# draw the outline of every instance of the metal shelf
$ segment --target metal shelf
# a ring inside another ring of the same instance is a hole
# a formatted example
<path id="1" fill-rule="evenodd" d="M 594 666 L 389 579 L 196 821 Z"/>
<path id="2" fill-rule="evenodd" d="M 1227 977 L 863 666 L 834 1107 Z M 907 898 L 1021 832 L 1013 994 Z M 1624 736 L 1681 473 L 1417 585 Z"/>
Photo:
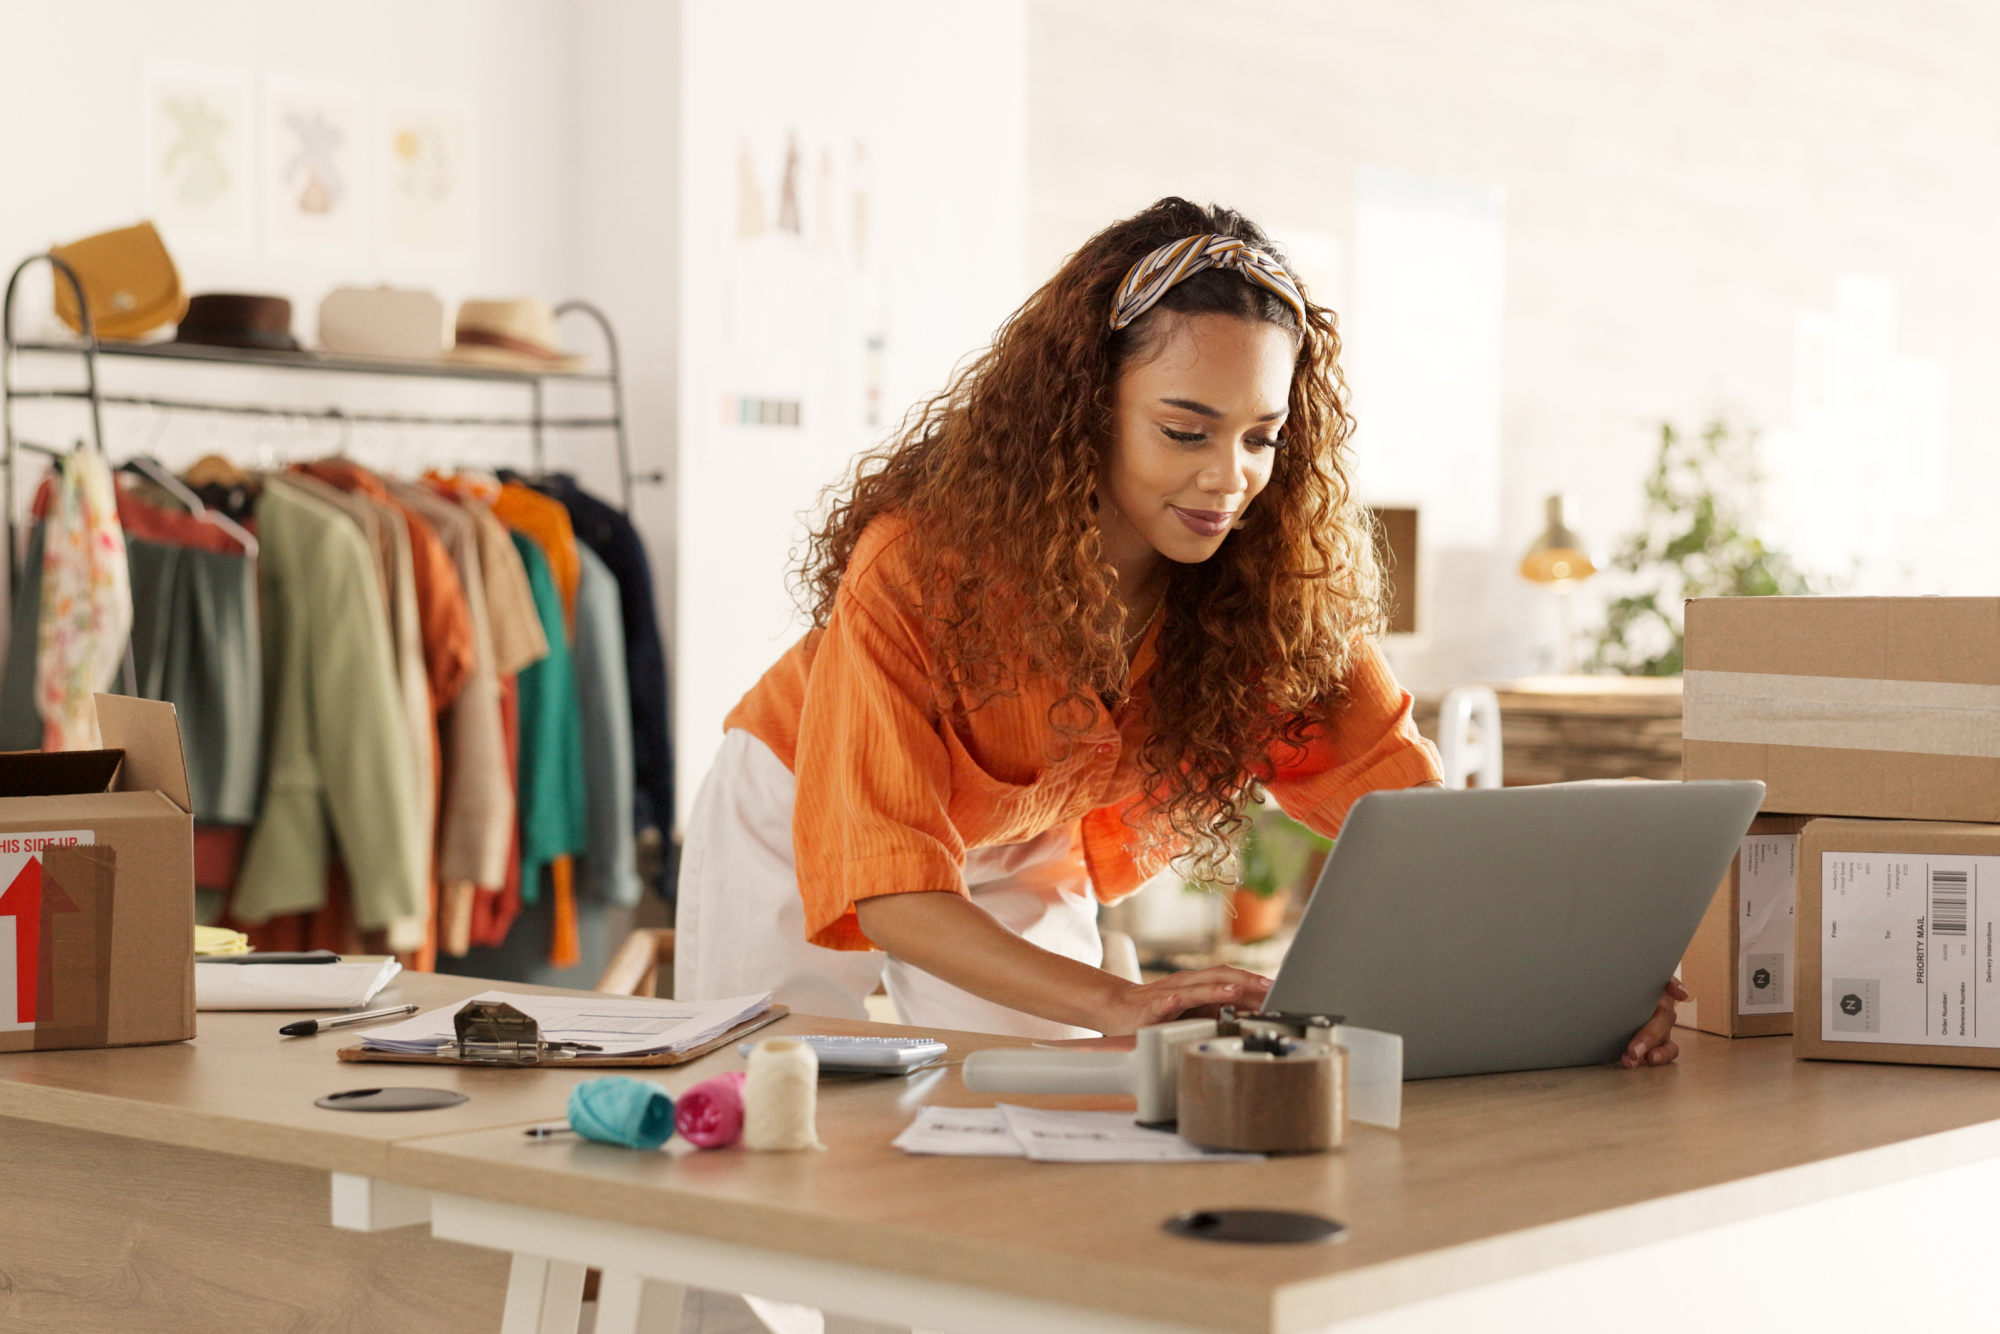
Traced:
<path id="1" fill-rule="evenodd" d="M 96 355 L 262 367 L 282 370 L 466 380 L 522 384 L 537 380 L 608 384 L 614 382 L 614 375 L 603 371 L 529 371 L 450 362 L 361 357 L 306 350 L 293 352 L 160 342 L 99 341 L 95 347 Z M 87 349 L 82 341 L 68 342 L 21 342 L 10 345 L 13 352 L 79 355 Z"/>
<path id="2" fill-rule="evenodd" d="M 661 473 L 634 474 L 624 413 L 619 347 L 609 319 L 592 304 L 575 299 L 556 306 L 554 315 L 583 314 L 596 324 L 604 339 L 608 370 L 522 370 L 442 361 L 422 361 L 172 343 L 101 341 L 95 337 L 93 318 L 79 280 L 66 262 L 51 254 L 35 254 L 18 263 L 10 277 L 0 309 L 0 419 L 4 419 L 4 499 L 10 576 L 18 557 L 14 533 L 19 451 L 27 445 L 17 439 L 13 419 L 16 400 L 73 401 L 89 405 L 94 447 L 103 452 L 102 406 L 145 406 L 173 411 L 371 424 L 529 430 L 536 472 L 544 471 L 544 435 L 547 430 L 606 430 L 613 434 L 617 451 L 623 510 L 631 512 L 635 483 L 661 483 Z M 106 393 L 99 383 L 98 362 L 104 357 L 255 368 L 334 376 L 377 376 L 470 382 L 527 390 L 530 411 L 515 415 L 349 410 L 339 405 L 304 407 L 240 400 Z M 69 284 L 81 313 L 84 337 L 75 341 L 17 341 L 14 335 L 14 298 L 22 273 L 37 262 L 50 264 L 56 280 Z M 15 385 L 19 355 L 81 357 L 85 383 L 79 388 Z M 550 416 L 545 409 L 546 387 L 563 384 L 600 386 L 609 392 L 609 411 L 602 415 Z"/>

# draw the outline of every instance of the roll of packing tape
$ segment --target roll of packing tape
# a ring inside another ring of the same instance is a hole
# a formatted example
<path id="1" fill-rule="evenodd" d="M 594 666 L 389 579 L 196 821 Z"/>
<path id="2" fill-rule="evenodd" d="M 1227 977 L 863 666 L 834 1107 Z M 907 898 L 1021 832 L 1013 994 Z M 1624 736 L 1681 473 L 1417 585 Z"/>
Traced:
<path id="1" fill-rule="evenodd" d="M 1239 1151 L 1298 1153 L 1329 1150 L 1343 1145 L 1346 1125 L 1346 1051 L 1326 1042 L 1254 1036 L 1215 1038 L 1182 1049 L 1178 1101 L 1178 1132 L 1189 1142 L 1203 1147 Z"/>

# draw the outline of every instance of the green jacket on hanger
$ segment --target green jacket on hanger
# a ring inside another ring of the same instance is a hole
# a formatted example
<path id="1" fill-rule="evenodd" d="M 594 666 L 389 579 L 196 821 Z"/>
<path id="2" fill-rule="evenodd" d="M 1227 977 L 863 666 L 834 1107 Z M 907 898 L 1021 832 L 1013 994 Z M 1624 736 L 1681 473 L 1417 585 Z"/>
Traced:
<path id="1" fill-rule="evenodd" d="M 517 532 L 510 535 L 524 562 L 532 595 L 549 644 L 549 655 L 519 672 L 519 815 L 521 831 L 522 899 L 531 906 L 540 900 L 541 868 L 559 856 L 584 854 L 590 847 L 582 724 L 571 650 L 568 643 L 561 600 L 542 549 L 530 538 Z"/>
<path id="2" fill-rule="evenodd" d="M 427 828 L 421 822 L 411 743 L 401 705 L 387 622 L 372 551 L 348 517 L 278 477 L 266 478 L 257 509 L 263 613 L 268 768 L 260 818 L 250 838 L 232 904 L 232 915 L 248 923 L 323 906 L 331 829 L 350 877 L 356 925 L 365 930 L 387 928 L 392 949 L 414 948 L 423 941 L 429 907 Z"/>

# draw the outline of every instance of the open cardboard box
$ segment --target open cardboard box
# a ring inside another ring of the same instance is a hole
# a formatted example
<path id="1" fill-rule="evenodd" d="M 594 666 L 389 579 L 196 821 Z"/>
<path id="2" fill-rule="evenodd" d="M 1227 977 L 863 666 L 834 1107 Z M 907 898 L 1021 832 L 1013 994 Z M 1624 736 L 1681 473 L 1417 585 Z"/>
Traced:
<path id="1" fill-rule="evenodd" d="M 171 704 L 100 694 L 95 700 L 106 750 L 0 753 L 0 1052 L 131 1045 L 187 1040 L 195 1035 L 193 939 L 194 902 L 191 804 L 175 710 Z"/>

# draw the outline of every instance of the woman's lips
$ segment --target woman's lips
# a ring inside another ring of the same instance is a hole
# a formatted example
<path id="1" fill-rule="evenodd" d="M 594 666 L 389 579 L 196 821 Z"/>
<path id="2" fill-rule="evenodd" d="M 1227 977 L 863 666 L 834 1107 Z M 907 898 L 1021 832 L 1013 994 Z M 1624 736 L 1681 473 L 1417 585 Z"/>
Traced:
<path id="1" fill-rule="evenodd" d="M 1178 506 L 1169 506 L 1185 526 L 1194 533 L 1205 538 L 1220 536 L 1228 531 L 1235 516 L 1233 512 L 1189 509 Z"/>

